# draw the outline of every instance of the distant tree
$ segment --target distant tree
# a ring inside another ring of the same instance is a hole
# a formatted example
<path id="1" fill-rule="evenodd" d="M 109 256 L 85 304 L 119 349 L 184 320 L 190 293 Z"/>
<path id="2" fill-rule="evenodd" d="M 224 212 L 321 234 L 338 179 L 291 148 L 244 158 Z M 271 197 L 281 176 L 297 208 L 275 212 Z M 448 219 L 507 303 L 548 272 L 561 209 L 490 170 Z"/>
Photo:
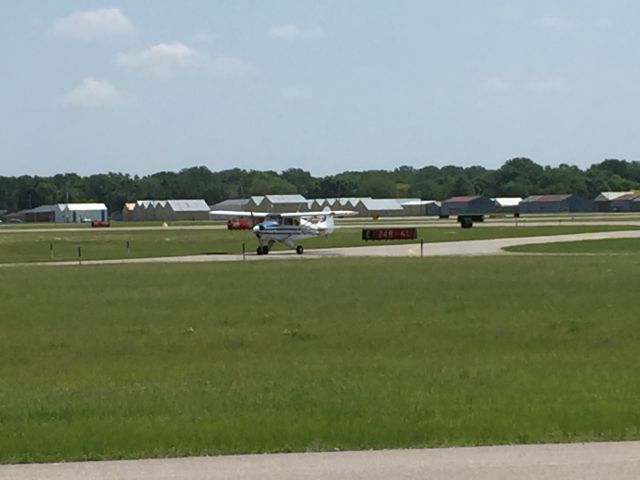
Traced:
<path id="1" fill-rule="evenodd" d="M 251 181 L 249 188 L 250 195 L 281 194 L 292 194 L 297 193 L 296 187 L 292 184 L 280 177 L 276 172 L 270 171 L 260 172 L 262 171 L 251 171 L 249 174 Z"/>
<path id="2" fill-rule="evenodd" d="M 34 191 L 34 204 L 39 205 L 46 204 L 50 204 L 57 203 L 60 198 L 60 192 L 57 186 L 52 182 L 48 180 L 41 180 L 36 183 Z"/>
<path id="3" fill-rule="evenodd" d="M 443 188 L 442 187 L 440 170 L 436 167 L 432 166 L 428 166 L 415 171 L 414 178 L 410 191 L 412 196 L 418 197 L 424 199 L 440 200 L 444 198 Z"/>
<path id="4" fill-rule="evenodd" d="M 413 167 L 409 166 L 402 166 L 397 168 L 393 171 L 394 177 L 396 182 L 406 184 L 412 184 L 414 180 L 415 174 L 416 176 L 416 171 Z"/>
<path id="5" fill-rule="evenodd" d="M 532 194 L 539 193 L 541 188 L 540 181 L 543 174 L 543 167 L 537 164 L 528 158 L 518 157 L 509 160 L 501 167 L 496 171 L 497 194 L 501 196 L 518 196 L 525 197 Z"/>
<path id="6" fill-rule="evenodd" d="M 299 193 L 307 198 L 314 198 L 319 195 L 320 188 L 318 179 L 312 177 L 309 172 L 298 168 L 292 168 L 282 172 L 282 178 L 289 183 L 295 186 L 298 193 Z"/>
<path id="7" fill-rule="evenodd" d="M 291 168 L 279 173 L 272 171 L 248 171 L 236 168 L 215 172 L 204 166 L 187 168 L 177 172 L 163 171 L 141 177 L 112 172 L 82 177 L 73 173 L 57 174 L 51 177 L 28 176 L 0 177 L 0 210 L 14 211 L 49 203 L 95 201 L 106 203 L 110 211 L 121 210 L 123 202 L 144 199 L 203 198 L 211 204 L 225 199 L 272 193 L 300 193 L 308 198 L 365 196 L 380 197 L 414 197 L 441 200 L 453 195 L 522 196 L 538 193 L 575 193 L 592 198 L 601 191 L 620 190 L 640 190 L 640 162 L 614 159 L 607 159 L 584 170 L 573 165 L 563 164 L 556 167 L 542 167 L 528 158 L 518 157 L 507 160 L 500 168 L 492 170 L 477 166 L 463 168 L 456 166 L 414 168 L 409 166 L 402 166 L 390 171 L 381 170 L 349 171 L 323 177 L 313 177 L 309 172 L 299 168 Z"/>
<path id="8" fill-rule="evenodd" d="M 358 182 L 356 192 L 356 196 L 364 197 L 385 198 L 392 198 L 396 196 L 396 183 L 391 173 L 386 171 L 377 171 L 365 171 L 358 175 L 357 174 Z"/>
<path id="9" fill-rule="evenodd" d="M 356 182 L 347 177 L 328 176 L 320 180 L 320 197 L 332 198 L 352 196 L 357 196 L 356 192 L 358 188 Z"/>
<path id="10" fill-rule="evenodd" d="M 583 196 L 589 196 L 589 189 L 587 183 L 587 175 L 577 167 L 565 164 L 562 164 L 556 168 L 546 167 L 540 180 L 540 189 L 539 193 L 574 193 Z"/>

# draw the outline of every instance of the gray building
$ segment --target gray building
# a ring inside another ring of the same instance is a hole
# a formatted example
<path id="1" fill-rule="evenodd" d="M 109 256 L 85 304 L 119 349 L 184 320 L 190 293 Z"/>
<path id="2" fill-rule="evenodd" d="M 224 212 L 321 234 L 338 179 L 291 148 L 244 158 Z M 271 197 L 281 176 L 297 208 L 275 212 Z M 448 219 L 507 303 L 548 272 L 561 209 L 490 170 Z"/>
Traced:
<path id="1" fill-rule="evenodd" d="M 123 220 L 147 221 L 157 220 L 162 221 L 191 220 L 208 220 L 210 208 L 204 199 L 185 199 L 183 200 L 141 200 L 134 203 L 130 202 L 125 204 L 122 213 Z"/>
<path id="2" fill-rule="evenodd" d="M 360 216 L 382 217 L 399 216 L 404 215 L 404 210 L 400 203 L 394 199 L 371 199 L 366 198 L 360 200 L 357 204 L 355 209 Z"/>
<path id="3" fill-rule="evenodd" d="M 614 212 L 628 212 L 637 211 L 633 209 L 636 208 L 640 205 L 639 199 L 640 201 L 640 195 L 636 193 L 631 193 L 622 195 L 614 199 L 609 202 L 609 211 Z"/>
<path id="4" fill-rule="evenodd" d="M 228 199 L 210 206 L 210 210 L 218 210 L 241 211 L 249 211 L 245 208 L 249 205 L 250 199 Z"/>
<path id="5" fill-rule="evenodd" d="M 108 213 L 106 205 L 103 203 L 66 203 L 64 204 L 55 204 L 55 222 L 69 223 L 86 222 L 95 220 L 102 221 L 108 221 Z"/>
<path id="6" fill-rule="evenodd" d="M 271 212 L 301 212 L 308 211 L 308 202 L 304 196 L 297 194 L 289 194 L 285 195 L 265 195 L 260 207 L 262 211 Z"/>
<path id="7" fill-rule="evenodd" d="M 594 202 L 590 200 L 585 199 L 574 194 L 553 194 L 551 195 L 533 195 L 526 198 L 520 203 L 520 213 L 558 213 L 581 212 L 592 212 L 595 208 Z"/>
<path id="8" fill-rule="evenodd" d="M 411 200 L 406 202 L 400 203 L 405 210 L 405 214 L 409 215 L 424 216 L 440 216 L 441 212 L 441 202 L 433 200 Z"/>
<path id="9" fill-rule="evenodd" d="M 521 197 L 498 197 L 491 199 L 495 202 L 496 213 L 511 214 L 519 213 L 519 206 L 522 199 Z"/>
<path id="10" fill-rule="evenodd" d="M 56 205 L 41 205 L 41 206 L 28 210 L 24 211 L 24 221 L 29 222 L 54 222 L 56 213 Z"/>
<path id="11" fill-rule="evenodd" d="M 442 202 L 441 211 L 441 215 L 477 214 L 489 214 L 495 212 L 495 203 L 490 198 L 479 196 L 454 196 Z"/>
<path id="12" fill-rule="evenodd" d="M 626 195 L 633 194 L 633 192 L 629 191 L 619 192 L 602 192 L 594 198 L 595 207 L 598 212 L 608 212 L 615 211 L 612 207 L 612 202 Z"/>
<path id="13" fill-rule="evenodd" d="M 209 207 L 205 200 L 201 199 L 180 199 L 178 200 L 167 200 L 166 204 L 161 213 L 165 220 L 209 220 Z"/>

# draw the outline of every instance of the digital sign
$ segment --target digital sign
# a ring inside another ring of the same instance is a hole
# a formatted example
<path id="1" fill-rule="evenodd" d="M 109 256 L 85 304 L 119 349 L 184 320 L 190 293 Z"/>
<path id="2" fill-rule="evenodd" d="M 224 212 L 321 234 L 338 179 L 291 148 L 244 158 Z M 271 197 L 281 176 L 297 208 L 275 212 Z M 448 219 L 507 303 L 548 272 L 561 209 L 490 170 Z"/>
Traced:
<path id="1" fill-rule="evenodd" d="M 362 229 L 362 240 L 396 240 L 417 239 L 417 229 L 413 227 L 409 228 L 384 228 L 366 229 Z"/>

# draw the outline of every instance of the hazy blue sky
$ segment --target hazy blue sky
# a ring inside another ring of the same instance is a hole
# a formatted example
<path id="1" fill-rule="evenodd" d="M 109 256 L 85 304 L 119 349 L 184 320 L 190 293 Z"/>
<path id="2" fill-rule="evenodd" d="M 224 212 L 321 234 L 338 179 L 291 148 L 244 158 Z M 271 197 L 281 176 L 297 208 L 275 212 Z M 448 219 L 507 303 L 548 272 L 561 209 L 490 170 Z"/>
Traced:
<path id="1" fill-rule="evenodd" d="M 143 174 L 200 165 L 216 170 L 236 167 L 280 170 L 296 166 L 321 175 L 351 170 L 449 164 L 497 167 L 510 157 L 527 156 L 542 164 L 572 163 L 583 167 L 606 158 L 640 158 L 640 3 L 635 1 L 526 1 L 293 0 L 71 1 L 22 0 L 5 4 L 0 32 L 0 175 L 47 174 L 74 171 L 83 174 L 112 171 Z"/>

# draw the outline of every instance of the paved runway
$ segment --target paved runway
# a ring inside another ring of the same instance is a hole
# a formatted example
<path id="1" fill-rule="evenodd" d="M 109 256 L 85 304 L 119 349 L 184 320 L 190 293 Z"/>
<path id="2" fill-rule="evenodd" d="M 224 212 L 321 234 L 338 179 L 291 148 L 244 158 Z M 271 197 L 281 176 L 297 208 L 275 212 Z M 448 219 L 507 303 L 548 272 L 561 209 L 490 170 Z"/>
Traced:
<path id="1" fill-rule="evenodd" d="M 606 443 L 479 447 L 318 453 L 247 455 L 164 459 L 0 466 L 0 480 L 241 480 L 379 480 L 402 479 L 458 480 L 637 480 L 640 476 L 640 442 L 614 442 Z"/>
<path id="2" fill-rule="evenodd" d="M 640 230 L 630 230 L 627 231 L 600 232 L 560 235 L 448 242 L 425 243 L 422 248 L 422 256 L 464 256 L 497 255 L 510 254 L 501 249 L 506 247 L 519 245 L 588 240 L 623 238 L 640 238 Z M 320 249 L 307 249 L 303 255 L 298 255 L 293 251 L 276 251 L 264 256 L 258 256 L 253 252 L 247 253 L 245 259 L 251 261 L 294 259 L 316 259 L 326 257 L 417 257 L 421 256 L 421 248 L 419 244 L 401 244 L 397 245 L 378 245 L 355 247 Z M 103 260 L 83 261 L 82 265 L 96 265 L 134 263 L 192 263 L 222 261 L 243 261 L 242 255 L 223 254 L 221 255 L 199 255 Z M 23 266 L 29 265 L 52 266 L 78 265 L 77 261 L 58 262 L 27 263 L 11 264 L 0 264 L 0 267 Z"/>
<path id="3" fill-rule="evenodd" d="M 422 248 L 424 256 L 477 255 L 486 255 L 509 254 L 502 249 L 511 246 L 546 243 L 566 242 L 588 240 L 624 238 L 640 238 L 640 230 L 631 230 L 629 231 L 599 232 L 561 235 L 511 238 L 447 242 L 425 243 Z M 309 251 L 320 254 L 329 254 L 349 256 L 420 256 L 420 245 L 415 244 L 411 245 L 386 245 L 382 246 L 341 248 Z"/>

